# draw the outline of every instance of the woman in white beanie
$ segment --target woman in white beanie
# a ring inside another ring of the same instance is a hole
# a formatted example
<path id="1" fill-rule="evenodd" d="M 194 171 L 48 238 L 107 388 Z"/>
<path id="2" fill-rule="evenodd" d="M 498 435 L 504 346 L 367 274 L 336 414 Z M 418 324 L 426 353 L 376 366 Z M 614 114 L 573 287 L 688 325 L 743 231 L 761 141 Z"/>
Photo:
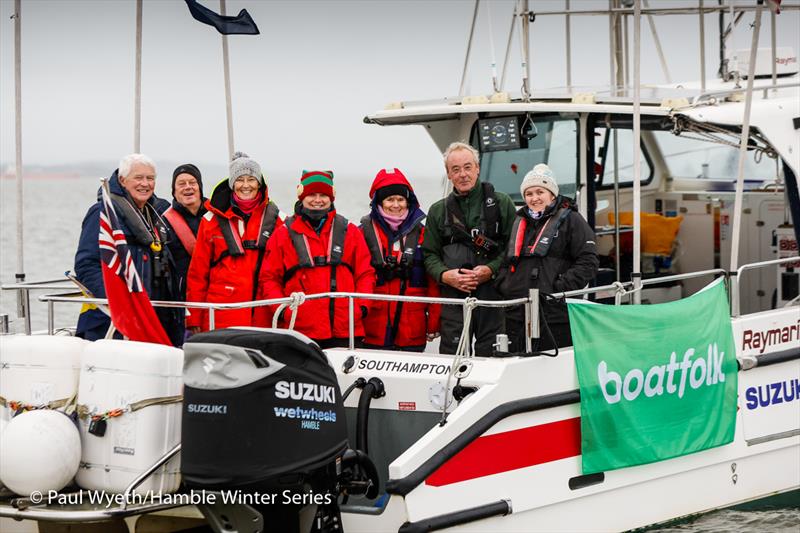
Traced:
<path id="1" fill-rule="evenodd" d="M 580 214 L 571 198 L 560 196 L 557 182 L 550 168 L 545 164 L 537 164 L 523 179 L 519 189 L 526 204 L 518 210 L 502 267 L 498 277 L 498 288 L 503 296 L 508 299 L 526 297 L 530 288 L 539 288 L 541 297 L 540 340 L 533 347 L 534 351 L 550 350 L 556 347 L 561 348 L 572 345 L 566 305 L 563 301 L 556 301 L 544 295 L 583 288 L 595 277 L 599 263 L 596 249 L 594 232 Z M 506 327 L 513 352 L 525 352 L 524 313 L 522 308 L 507 308 Z"/>
<path id="2" fill-rule="evenodd" d="M 187 301 L 196 302 L 231 303 L 255 300 L 257 292 L 258 273 L 264 261 L 267 241 L 277 228 L 283 225 L 277 206 L 269 199 L 267 186 L 259 164 L 244 153 L 236 152 L 230 164 L 229 177 L 218 184 L 205 204 L 207 211 L 200 226 L 187 277 Z M 215 311 L 215 329 L 234 326 L 249 326 L 254 324 L 253 310 L 249 308 Z M 187 328 L 194 333 L 209 330 L 209 315 L 205 310 L 192 309 L 186 320 Z M 256 310 L 255 322 L 267 322 L 259 315 L 267 310 L 263 307 Z"/>

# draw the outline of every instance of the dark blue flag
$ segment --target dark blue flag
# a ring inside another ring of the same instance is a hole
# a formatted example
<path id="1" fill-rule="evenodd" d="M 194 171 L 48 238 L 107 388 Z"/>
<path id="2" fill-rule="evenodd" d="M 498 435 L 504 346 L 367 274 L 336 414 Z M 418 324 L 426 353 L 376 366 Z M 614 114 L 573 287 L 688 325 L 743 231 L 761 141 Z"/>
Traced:
<path id="1" fill-rule="evenodd" d="M 246 9 L 242 9 L 237 16 L 224 16 L 220 15 L 200 4 L 195 0 L 185 0 L 193 17 L 198 21 L 215 27 L 222 35 L 237 34 L 256 35 L 260 33 L 254 21 Z"/>

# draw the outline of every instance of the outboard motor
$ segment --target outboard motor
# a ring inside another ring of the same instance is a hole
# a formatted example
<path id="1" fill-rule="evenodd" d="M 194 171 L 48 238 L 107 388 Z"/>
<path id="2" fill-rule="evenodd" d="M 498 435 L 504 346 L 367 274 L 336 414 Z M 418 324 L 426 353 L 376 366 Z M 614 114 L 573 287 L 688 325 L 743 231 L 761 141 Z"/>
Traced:
<path id="1" fill-rule="evenodd" d="M 184 395 L 182 429 L 181 471 L 185 488 L 215 492 L 214 504 L 200 506 L 210 525 L 218 531 L 236 531 L 247 525 L 247 531 L 258 531 L 260 523 L 268 531 L 341 531 L 341 521 L 337 504 L 340 491 L 365 492 L 373 497 L 377 490 L 377 475 L 369 459 L 348 449 L 347 426 L 341 395 L 335 373 L 319 346 L 302 334 L 284 329 L 230 328 L 194 335 L 184 346 Z"/>

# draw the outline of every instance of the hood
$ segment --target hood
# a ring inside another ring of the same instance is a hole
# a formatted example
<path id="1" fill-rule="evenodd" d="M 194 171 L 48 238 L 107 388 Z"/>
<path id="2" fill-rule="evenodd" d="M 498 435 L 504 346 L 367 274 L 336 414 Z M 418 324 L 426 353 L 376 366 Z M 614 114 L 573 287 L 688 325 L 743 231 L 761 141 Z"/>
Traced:
<path id="1" fill-rule="evenodd" d="M 378 173 L 371 186 L 369 193 L 371 200 L 370 205 L 376 212 L 376 199 L 375 194 L 378 189 L 391 185 L 404 185 L 410 190 L 409 205 L 409 211 L 412 212 L 419 207 L 419 202 L 416 196 L 413 188 L 410 183 L 400 170 L 394 168 L 394 172 L 387 172 L 383 170 Z"/>

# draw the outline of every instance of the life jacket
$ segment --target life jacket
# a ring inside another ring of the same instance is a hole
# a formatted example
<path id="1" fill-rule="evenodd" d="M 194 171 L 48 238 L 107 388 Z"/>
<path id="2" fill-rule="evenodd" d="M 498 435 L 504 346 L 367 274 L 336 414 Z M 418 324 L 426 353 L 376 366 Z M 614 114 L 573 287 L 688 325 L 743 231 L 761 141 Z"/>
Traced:
<path id="1" fill-rule="evenodd" d="M 376 221 L 368 215 L 361 219 L 364 237 L 371 256 L 371 264 L 376 271 L 383 273 L 385 278 L 390 279 L 396 276 L 406 279 L 410 276 L 414 263 L 414 259 L 422 227 L 420 221 L 406 234 L 405 239 L 401 242 L 402 252 L 398 261 L 389 249 L 384 252 L 379 235 L 380 230 Z"/>
<path id="2" fill-rule="evenodd" d="M 153 205 L 149 202 L 145 204 L 143 209 L 150 211 L 150 215 L 152 220 L 153 228 L 149 228 L 141 211 L 134 206 L 126 197 L 112 193 L 110 195 L 117 213 L 121 215 L 134 237 L 139 243 L 149 247 L 155 242 L 153 231 L 157 231 L 162 245 L 166 240 L 167 231 L 166 227 L 161 221 L 157 211 Z"/>
<path id="3" fill-rule="evenodd" d="M 337 266 L 344 265 L 353 273 L 353 267 L 342 261 L 344 250 L 346 233 L 349 221 L 337 213 L 331 223 L 331 232 L 328 249 L 326 256 L 311 256 L 310 249 L 306 236 L 293 230 L 292 227 L 297 217 L 291 215 L 285 221 L 292 244 L 298 258 L 298 264 L 288 269 L 284 275 L 284 285 L 299 269 L 323 266 L 330 266 L 330 277 L 329 292 L 337 292 Z M 329 298 L 329 320 L 332 333 L 334 329 L 335 298 Z"/>
<path id="4" fill-rule="evenodd" d="M 262 215 L 258 238 L 257 240 L 248 240 L 242 241 L 237 223 L 234 219 L 222 217 L 218 217 L 220 230 L 226 243 L 227 249 L 222 252 L 219 257 L 212 261 L 212 268 L 226 257 L 231 256 L 235 257 L 244 255 L 246 250 L 250 249 L 259 251 L 259 265 L 269 238 L 273 232 L 279 215 L 279 210 L 276 205 L 270 201 L 264 209 Z M 211 211 L 209 211 L 203 216 L 209 220 L 216 215 Z M 239 222 L 244 223 L 240 218 Z"/>
<path id="5" fill-rule="evenodd" d="M 443 238 L 451 243 L 462 243 L 472 248 L 476 253 L 490 257 L 494 257 L 501 252 L 498 242 L 500 234 L 500 216 L 499 205 L 493 185 L 487 182 L 481 182 L 484 201 L 482 205 L 479 226 L 475 228 L 467 228 L 465 215 L 458 204 L 455 194 L 450 194 L 445 201 L 445 214 L 444 219 Z"/>
<path id="6" fill-rule="evenodd" d="M 176 235 L 186 251 L 191 256 L 193 253 L 196 243 L 196 236 L 192 231 L 185 219 L 178 211 L 171 207 L 170 207 L 162 215 L 170 224 Z"/>
<path id="7" fill-rule="evenodd" d="M 571 205 L 567 203 L 562 203 L 553 214 L 547 217 L 536 236 L 532 245 L 525 247 L 525 237 L 528 221 L 526 216 L 516 216 L 513 224 L 510 238 L 507 246 L 506 257 L 513 271 L 515 266 L 519 261 L 521 257 L 528 257 L 532 256 L 543 257 L 547 255 L 554 239 L 558 236 L 559 228 L 567 217 L 572 209 Z"/>
<path id="8" fill-rule="evenodd" d="M 321 266 L 331 266 L 331 292 L 336 291 L 335 267 L 342 264 L 352 271 L 354 269 L 342 261 L 347 227 L 349 223 L 347 219 L 341 215 L 336 214 L 332 222 L 331 235 L 329 242 L 327 256 L 311 256 L 310 248 L 306 237 L 302 234 L 293 230 L 292 226 L 297 216 L 290 216 L 286 218 L 285 223 L 294 249 L 298 258 L 298 263 L 287 270 L 284 275 L 284 285 L 300 269 Z"/>

